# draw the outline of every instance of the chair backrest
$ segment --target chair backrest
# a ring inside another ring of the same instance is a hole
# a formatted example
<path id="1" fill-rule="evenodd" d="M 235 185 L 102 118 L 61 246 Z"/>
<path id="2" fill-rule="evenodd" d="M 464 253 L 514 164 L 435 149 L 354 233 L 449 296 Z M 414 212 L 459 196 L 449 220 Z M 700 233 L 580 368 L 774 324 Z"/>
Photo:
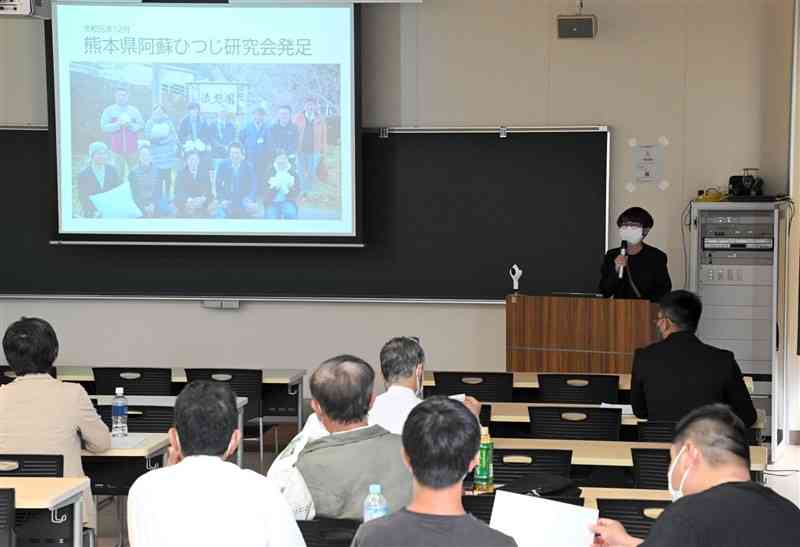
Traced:
<path id="1" fill-rule="evenodd" d="M 341 519 L 316 518 L 310 521 L 297 521 L 298 526 L 305 541 L 307 547 L 350 547 L 353 539 L 361 523 L 359 520 Z"/>
<path id="2" fill-rule="evenodd" d="M 618 391 L 619 377 L 615 375 L 571 374 L 547 374 L 539 373 L 538 377 L 539 383 L 539 398 L 540 402 L 559 403 L 584 403 L 588 404 L 613 403 L 618 403 Z"/>
<path id="3" fill-rule="evenodd" d="M 640 421 L 637 426 L 638 436 L 638 440 L 642 442 L 665 442 L 672 443 L 677 422 L 669 421 L 654 421 L 648 420 L 646 421 Z"/>
<path id="4" fill-rule="evenodd" d="M 0 454 L 0 476 L 9 477 L 64 477 L 64 459 L 63 455 L 54 455 Z"/>
<path id="5" fill-rule="evenodd" d="M 617 500 L 605 499 L 597 499 L 597 505 L 600 517 L 613 519 L 621 522 L 629 534 L 640 539 L 644 539 L 663 509 L 672 502 L 666 501 Z"/>
<path id="6" fill-rule="evenodd" d="M 534 438 L 557 439 L 599 440 L 617 441 L 620 437 L 621 417 L 621 410 L 617 408 L 554 407 L 529 407 L 529 412 L 531 433 Z"/>
<path id="7" fill-rule="evenodd" d="M 117 387 L 123 387 L 125 395 L 146 396 L 171 396 L 171 390 L 172 370 L 167 368 L 93 367 L 93 372 L 97 395 L 114 395 Z"/>
<path id="8" fill-rule="evenodd" d="M 435 394 L 447 396 L 463 393 L 484 402 L 513 402 L 513 373 L 507 372 L 434 372 L 435 388 Z"/>
<path id="9" fill-rule="evenodd" d="M 494 483 L 499 484 L 507 484 L 526 475 L 536 472 L 546 473 L 566 477 L 570 477 L 572 450 L 528 450 L 494 449 L 493 457 Z"/>
<path id="10" fill-rule="evenodd" d="M 129 433 L 166 433 L 174 424 L 174 407 L 138 406 L 129 406 L 127 424 Z M 96 408 L 104 423 L 111 429 L 112 425 L 111 420 L 111 405 L 103 405 Z"/>
<path id="11" fill-rule="evenodd" d="M 462 503 L 466 513 L 472 514 L 476 518 L 488 524 L 490 521 L 495 498 L 494 494 L 483 494 L 481 495 L 468 495 L 462 496 Z M 556 501 L 573 505 L 583 506 L 584 502 L 583 498 L 574 498 L 546 498 L 552 501 Z"/>
<path id="12" fill-rule="evenodd" d="M 16 512 L 15 507 L 15 489 L 0 489 L 0 547 L 12 547 L 16 544 L 14 531 L 15 527 Z"/>
<path id="13" fill-rule="evenodd" d="M 650 489 L 665 490 L 668 488 L 667 481 L 667 475 L 670 464 L 670 453 L 668 449 L 632 449 L 633 469 L 634 487 L 640 489 Z"/>
<path id="14" fill-rule="evenodd" d="M 244 421 L 262 416 L 261 407 L 263 376 L 263 370 L 247 369 L 220 369 L 186 369 L 186 373 L 188 382 L 199 380 L 210 380 L 228 383 L 238 397 L 248 397 L 248 402 L 244 409 Z"/>

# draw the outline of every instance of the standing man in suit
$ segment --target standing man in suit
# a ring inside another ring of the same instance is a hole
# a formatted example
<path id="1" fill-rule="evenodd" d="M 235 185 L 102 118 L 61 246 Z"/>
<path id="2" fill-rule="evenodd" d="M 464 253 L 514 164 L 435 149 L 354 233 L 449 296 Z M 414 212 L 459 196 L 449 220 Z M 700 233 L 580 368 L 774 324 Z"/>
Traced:
<path id="1" fill-rule="evenodd" d="M 677 421 L 696 408 L 713 403 L 722 403 L 730 406 L 735 414 L 749 427 L 756 421 L 756 412 L 737 363 L 732 352 L 704 344 L 695 335 L 702 312 L 702 303 L 696 295 L 688 291 L 678 290 L 667 294 L 661 301 L 656 324 L 663 340 L 635 352 L 632 375 L 631 396 L 632 407 L 637 417 L 658 421 Z"/>
<path id="2" fill-rule="evenodd" d="M 218 167 L 215 180 L 216 188 L 216 194 L 220 207 L 220 215 L 228 218 L 255 217 L 257 213 L 256 195 L 257 189 L 256 175 L 250 162 L 245 160 L 241 143 L 234 142 L 229 145 L 229 159 L 223 161 Z"/>

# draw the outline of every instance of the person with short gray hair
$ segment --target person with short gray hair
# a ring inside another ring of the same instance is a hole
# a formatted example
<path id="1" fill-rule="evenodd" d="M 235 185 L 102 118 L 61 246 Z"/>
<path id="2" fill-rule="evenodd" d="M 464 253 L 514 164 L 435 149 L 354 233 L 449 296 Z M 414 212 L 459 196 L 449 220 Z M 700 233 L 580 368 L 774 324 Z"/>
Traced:
<path id="1" fill-rule="evenodd" d="M 400 435 L 408 416 L 415 406 L 422 401 L 424 376 L 425 353 L 417 337 L 396 337 L 388 341 L 380 351 L 381 370 L 386 386 L 386 392 L 377 397 L 369 415 L 369 423 L 380 425 L 391 432 Z M 463 402 L 476 417 L 480 414 L 481 403 L 472 397 L 466 396 Z"/>
<path id="2" fill-rule="evenodd" d="M 744 423 L 725 405 L 713 404 L 701 407 L 688 414 L 677 426 L 671 450 L 672 462 L 668 472 L 668 486 L 674 501 L 657 520 L 644 541 L 630 536 L 619 522 L 609 519 L 600 519 L 593 529 L 596 535 L 594 546 L 608 546 L 631 547 L 641 545 L 649 547 L 750 547 L 760 545 L 787 547 L 800 545 L 800 509 L 770 489 L 750 480 L 750 459 Z"/>

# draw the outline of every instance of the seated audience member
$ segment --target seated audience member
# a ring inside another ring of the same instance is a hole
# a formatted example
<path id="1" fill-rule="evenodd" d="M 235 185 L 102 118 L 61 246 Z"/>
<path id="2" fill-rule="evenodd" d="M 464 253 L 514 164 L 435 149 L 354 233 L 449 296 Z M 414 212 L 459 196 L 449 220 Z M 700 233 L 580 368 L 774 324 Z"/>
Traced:
<path id="1" fill-rule="evenodd" d="M 442 546 L 475 547 L 511 547 L 517 544 L 512 538 L 492 529 L 471 515 L 466 514 L 462 505 L 463 477 L 479 463 L 480 428 L 473 416 L 461 403 L 438 396 L 427 399 L 412 410 L 402 431 L 403 459 L 413 474 L 413 499 L 407 507 L 387 516 L 366 523 L 359 528 L 351 547 L 438 547 Z"/>
<path id="2" fill-rule="evenodd" d="M 676 421 L 694 409 L 707 404 L 720 403 L 729 405 L 748 427 L 756 421 L 756 412 L 742 377 L 741 371 L 732 352 L 704 344 L 695 335 L 702 311 L 702 304 L 698 297 L 691 292 L 679 290 L 670 293 L 662 299 L 656 323 L 663 340 L 635 352 L 631 384 L 631 399 L 633 410 L 637 417 L 658 421 Z"/>
<path id="3" fill-rule="evenodd" d="M 220 202 L 221 212 L 225 217 L 253 217 L 257 214 L 256 197 L 257 188 L 255 171 L 251 163 L 245 160 L 241 143 L 235 142 L 229 146 L 229 159 L 222 161 L 217 169 L 215 180 L 217 198 Z"/>
<path id="4" fill-rule="evenodd" d="M 235 452 L 241 440 L 241 433 L 237 428 L 237 411 L 234 393 L 226 383 L 195 380 L 182 391 L 175 402 L 175 427 L 169 430 L 169 466 L 146 473 L 137 479 L 130 490 L 128 504 L 128 523 L 131 547 L 194 546 L 217 547 L 227 545 L 239 547 L 304 547 L 305 543 L 287 504 L 278 491 L 264 476 L 226 461 Z"/>
<path id="5" fill-rule="evenodd" d="M 178 215 L 183 217 L 200 218 L 211 216 L 216 209 L 213 196 L 210 175 L 209 171 L 201 169 L 201 161 L 198 152 L 191 148 L 185 155 L 185 167 L 177 175 L 175 185 L 175 205 Z"/>
<path id="6" fill-rule="evenodd" d="M 333 518 L 362 519 L 362 505 L 371 483 L 381 484 L 391 512 L 395 511 L 407 504 L 411 496 L 411 476 L 400 457 L 401 439 L 380 426 L 368 424 L 367 417 L 373 401 L 374 371 L 368 363 L 355 356 L 341 355 L 325 361 L 315 370 L 310 379 L 312 398 L 311 405 L 323 426 L 330 434 L 308 443 L 300 453 L 291 474 L 282 476 L 280 487 L 297 517 L 301 519 L 311 519 L 315 516 Z"/>
<path id="7" fill-rule="evenodd" d="M 270 219 L 280 219 L 293 220 L 298 218 L 298 208 L 295 200 L 299 191 L 299 186 L 296 182 L 295 176 L 290 172 L 291 165 L 285 153 L 279 152 L 273 164 L 274 172 L 267 181 L 264 199 L 264 217 Z"/>
<path id="8" fill-rule="evenodd" d="M 103 193 L 120 185 L 121 181 L 115 168 L 109 164 L 109 149 L 105 143 L 99 141 L 91 144 L 89 148 L 89 165 L 78 174 L 79 196 L 83 217 L 96 218 L 100 216 L 100 212 L 95 207 L 90 199 L 92 195 Z"/>
<path id="9" fill-rule="evenodd" d="M 380 353 L 381 370 L 386 384 L 386 391 L 377 397 L 369 415 L 369 424 L 377 424 L 398 435 L 402 434 L 406 419 L 414 407 L 422 401 L 424 373 L 425 354 L 417 338 L 409 337 L 398 337 L 391 340 L 384 345 Z M 479 416 L 481 405 L 474 397 L 466 397 L 464 403 L 475 416 Z"/>
<path id="10" fill-rule="evenodd" d="M 409 413 L 422 399 L 425 355 L 417 337 L 397 337 L 388 341 L 380 351 L 381 368 L 387 390 L 377 397 L 368 416 L 369 425 L 379 425 L 390 432 L 398 435 L 402 434 L 403 426 Z M 299 454 L 307 443 L 329 434 L 315 414 L 311 414 L 302 430 L 279 455 L 268 471 L 268 477 L 275 478 L 293 467 Z M 467 396 L 464 403 L 477 418 L 480 413 L 481 403 L 472 397 Z"/>
<path id="11" fill-rule="evenodd" d="M 137 165 L 129 174 L 129 181 L 134 201 L 141 211 L 144 217 L 151 218 L 159 216 L 165 216 L 170 213 L 166 201 L 163 197 L 162 192 L 163 185 L 160 170 L 153 164 L 150 146 L 147 141 L 139 141 L 139 161 Z"/>
<path id="12" fill-rule="evenodd" d="M 655 523 L 644 542 L 628 535 L 621 524 L 609 519 L 600 519 L 594 529 L 596 546 L 698 547 L 748 547 L 766 545 L 773 547 L 787 547 L 800 545 L 800 509 L 768 488 L 750 480 L 750 461 L 745 425 L 726 405 L 714 404 L 699 408 L 689 414 L 679 423 L 671 449 L 672 461 L 668 476 L 668 485 L 675 501 L 667 507 Z"/>
<path id="13" fill-rule="evenodd" d="M 0 454 L 39 454 L 64 455 L 64 477 L 84 477 L 81 458 L 82 443 L 90 452 L 104 452 L 111 447 L 111 437 L 108 429 L 97 413 L 84 388 L 78 384 L 63 383 L 49 374 L 59 351 L 59 344 L 55 333 L 49 322 L 36 318 L 22 318 L 8 328 L 3 339 L 3 349 L 8 363 L 18 377 L 0 390 Z M 96 513 L 91 491 L 87 488 L 84 495 L 85 524 L 96 529 Z"/>

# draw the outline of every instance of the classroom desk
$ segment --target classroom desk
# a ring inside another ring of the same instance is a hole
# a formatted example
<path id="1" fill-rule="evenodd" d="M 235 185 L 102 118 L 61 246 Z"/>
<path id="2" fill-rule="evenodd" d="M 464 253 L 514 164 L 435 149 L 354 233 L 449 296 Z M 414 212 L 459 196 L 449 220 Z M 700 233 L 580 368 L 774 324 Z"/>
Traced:
<path id="1" fill-rule="evenodd" d="M 630 500 L 657 501 L 671 501 L 672 499 L 668 490 L 637 489 L 619 488 L 582 487 L 581 490 L 581 496 L 584 500 L 584 507 L 593 508 L 597 509 L 597 499 Z M 658 515 L 661 511 L 659 507 Z"/>
<path id="2" fill-rule="evenodd" d="M 514 372 L 513 388 L 518 389 L 539 389 L 538 373 L 532 372 Z M 619 376 L 619 389 L 623 391 L 629 391 L 631 388 L 631 374 L 598 373 L 591 373 L 594 374 Z M 434 372 L 425 370 L 424 376 L 423 385 L 431 388 L 435 387 Z M 573 373 L 577 375 L 582 373 Z"/>
<path id="3" fill-rule="evenodd" d="M 303 386 L 306 369 L 262 369 L 263 375 L 263 398 L 268 399 L 270 390 L 286 385 L 289 396 L 296 397 L 297 403 L 296 419 L 291 416 L 272 414 L 265 415 L 264 418 L 267 423 L 292 423 L 296 421 L 298 426 L 298 432 L 303 426 Z M 56 368 L 58 379 L 66 382 L 91 383 L 95 381 L 91 367 L 79 366 L 59 363 Z M 187 376 L 184 368 L 172 368 L 172 383 L 180 387 L 187 383 Z"/>
<path id="4" fill-rule="evenodd" d="M 514 372 L 513 389 L 539 389 L 538 373 L 532 372 Z M 614 375 L 619 377 L 619 391 L 631 391 L 631 374 L 601 373 L 591 373 L 602 375 Z M 423 383 L 424 387 L 432 388 L 435 387 L 435 381 L 433 371 L 425 371 Z M 748 376 L 743 377 L 747 390 L 752 394 L 754 390 L 754 382 L 752 377 Z M 581 375 L 580 371 L 575 373 L 564 373 L 571 374 Z"/>
<path id="5" fill-rule="evenodd" d="M 581 492 L 580 496 L 584 501 L 584 507 L 589 508 L 597 509 L 597 499 L 626 500 L 659 501 L 671 501 L 672 499 L 668 490 L 639 489 L 625 488 L 582 487 L 581 487 Z M 469 492 L 465 492 L 466 496 L 477 495 L 482 495 Z M 661 509 L 655 512 L 660 515 Z"/>
<path id="6" fill-rule="evenodd" d="M 486 402 L 485 404 L 491 406 L 491 421 L 499 423 L 530 423 L 529 407 L 552 407 L 575 408 L 603 408 L 602 405 L 590 404 L 537 403 L 508 403 Z M 621 426 L 635 426 L 639 423 L 648 421 L 645 419 L 641 419 L 632 414 L 627 414 L 623 413 L 621 416 Z M 763 430 L 765 422 L 765 415 L 761 412 L 757 412 L 757 421 L 752 425 L 752 429 Z"/>
<path id="7" fill-rule="evenodd" d="M 592 466 L 633 467 L 631 449 L 637 448 L 652 449 L 670 449 L 670 443 L 658 443 L 611 441 L 568 440 L 550 439 L 507 438 L 494 438 L 494 449 L 508 449 L 531 450 L 535 449 L 566 450 L 572 450 L 572 465 Z M 750 446 L 751 471 L 765 472 L 767 464 L 767 447 L 759 446 Z"/>
<path id="8" fill-rule="evenodd" d="M 82 493 L 89 484 L 89 479 L 83 478 L 0 477 L 0 488 L 13 488 L 15 492 L 15 505 L 17 509 L 50 511 L 50 518 L 56 522 L 63 522 L 67 519 L 66 515 L 58 515 L 58 511 L 62 508 L 70 506 L 74 507 L 72 523 L 73 531 L 73 546 L 82 547 L 83 541 L 83 508 Z"/>
<path id="9" fill-rule="evenodd" d="M 125 546 L 125 517 L 121 496 L 126 496 L 134 481 L 148 471 L 161 467 L 169 445 L 168 433 L 130 433 L 126 438 L 112 438 L 112 446 L 110 450 L 100 453 L 82 451 L 82 460 L 84 471 L 91 481 L 93 494 L 97 496 L 114 495 L 117 514 L 118 532 L 118 546 Z"/>
<path id="10" fill-rule="evenodd" d="M 176 398 L 172 396 L 127 396 L 129 407 L 145 406 L 156 407 L 174 407 Z M 248 401 L 247 397 L 236 397 L 238 416 L 238 426 L 241 432 L 244 430 L 244 408 Z M 97 401 L 98 406 L 110 406 L 114 398 L 113 396 L 100 396 L 94 395 L 89 397 Z M 237 451 L 237 464 L 243 468 L 243 443 L 239 443 Z"/>

